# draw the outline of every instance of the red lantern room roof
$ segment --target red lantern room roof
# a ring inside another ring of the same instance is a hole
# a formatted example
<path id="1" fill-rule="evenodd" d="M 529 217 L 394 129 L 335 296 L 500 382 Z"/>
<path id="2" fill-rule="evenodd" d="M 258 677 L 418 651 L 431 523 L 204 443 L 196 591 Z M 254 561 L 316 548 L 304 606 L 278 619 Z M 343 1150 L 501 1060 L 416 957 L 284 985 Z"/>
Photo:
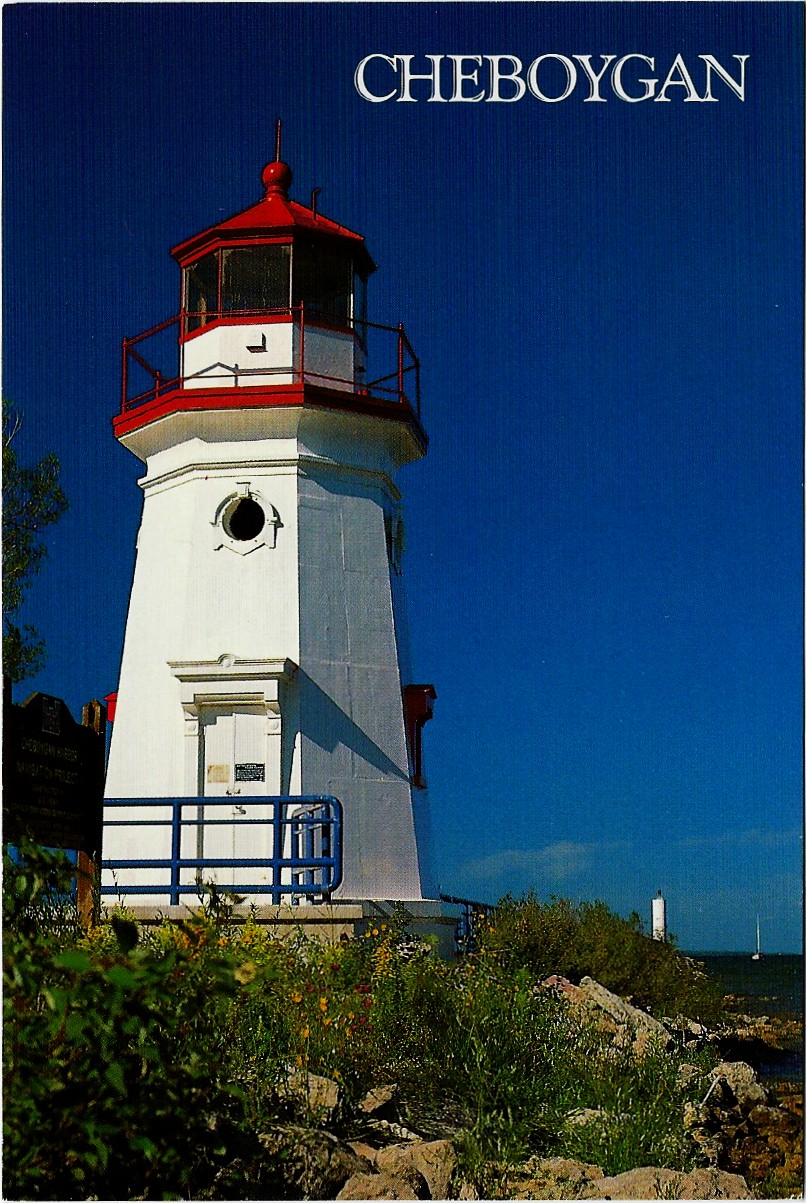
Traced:
<path id="1" fill-rule="evenodd" d="M 363 236 L 307 207 L 289 199 L 288 192 L 293 175 L 287 164 L 276 159 L 265 166 L 262 176 L 265 192 L 264 198 L 255 205 L 189 238 L 172 249 L 171 254 L 181 264 L 186 264 L 207 249 L 222 243 L 251 241 L 255 239 L 293 237 L 297 234 L 304 234 L 332 242 L 339 241 L 349 246 L 358 270 L 363 275 L 369 274 L 377 268 L 366 248 Z"/>

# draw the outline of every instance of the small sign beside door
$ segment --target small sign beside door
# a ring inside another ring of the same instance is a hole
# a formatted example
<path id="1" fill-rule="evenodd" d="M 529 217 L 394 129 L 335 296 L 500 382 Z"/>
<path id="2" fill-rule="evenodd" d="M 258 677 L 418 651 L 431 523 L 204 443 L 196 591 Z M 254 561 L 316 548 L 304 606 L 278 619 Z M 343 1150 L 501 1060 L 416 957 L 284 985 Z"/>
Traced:
<path id="1" fill-rule="evenodd" d="M 262 782 L 265 781 L 265 764 L 261 763 L 244 763 L 235 765 L 235 782 L 258 781 Z"/>

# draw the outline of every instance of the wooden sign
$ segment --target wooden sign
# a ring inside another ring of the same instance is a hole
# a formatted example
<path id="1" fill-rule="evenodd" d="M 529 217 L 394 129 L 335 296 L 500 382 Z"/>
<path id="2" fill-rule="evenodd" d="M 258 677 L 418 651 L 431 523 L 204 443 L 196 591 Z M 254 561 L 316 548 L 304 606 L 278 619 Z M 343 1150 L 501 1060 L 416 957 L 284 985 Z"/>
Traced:
<path id="1" fill-rule="evenodd" d="M 103 803 L 106 712 L 100 702 L 94 701 L 84 707 L 83 724 L 77 724 L 62 699 L 35 692 L 21 705 L 5 703 L 3 734 L 3 838 L 5 843 L 15 843 L 26 835 L 41 845 L 76 850 L 100 861 Z"/>

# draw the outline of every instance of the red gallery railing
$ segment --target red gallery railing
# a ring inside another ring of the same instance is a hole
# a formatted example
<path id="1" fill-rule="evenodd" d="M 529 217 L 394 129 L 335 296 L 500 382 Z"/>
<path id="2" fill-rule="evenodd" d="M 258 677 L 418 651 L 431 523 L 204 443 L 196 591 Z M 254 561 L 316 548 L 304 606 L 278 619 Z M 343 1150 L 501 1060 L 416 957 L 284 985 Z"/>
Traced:
<path id="1" fill-rule="evenodd" d="M 298 337 L 294 363 L 251 368 L 216 363 L 209 367 L 223 369 L 220 373 L 204 369 L 203 378 L 213 389 L 220 380 L 235 381 L 228 387 L 250 387 L 250 377 L 260 377 L 263 387 L 267 376 L 291 377 L 293 384 L 307 383 L 344 390 L 345 384 L 356 396 L 408 406 L 420 418 L 420 365 L 402 325 L 394 327 L 365 321 L 351 323 L 350 330 L 306 314 L 303 305 L 265 311 L 240 310 L 200 313 L 184 311 L 133 337 L 123 339 L 121 414 L 126 413 L 185 386 L 192 378 L 198 388 L 199 372 L 182 375 L 179 360 L 179 349 L 190 344 L 203 331 L 237 322 L 294 324 Z M 328 375 L 311 369 L 310 358 L 306 367 L 306 342 L 314 331 L 351 335 L 363 354 L 377 362 L 385 362 L 390 369 L 374 379 L 358 380 L 354 377 Z M 137 367 L 150 381 L 150 387 L 132 394 L 133 371 Z M 175 339 L 164 338 L 162 347 L 157 340 L 175 327 Z M 158 358 L 162 366 L 157 368 L 149 360 Z"/>

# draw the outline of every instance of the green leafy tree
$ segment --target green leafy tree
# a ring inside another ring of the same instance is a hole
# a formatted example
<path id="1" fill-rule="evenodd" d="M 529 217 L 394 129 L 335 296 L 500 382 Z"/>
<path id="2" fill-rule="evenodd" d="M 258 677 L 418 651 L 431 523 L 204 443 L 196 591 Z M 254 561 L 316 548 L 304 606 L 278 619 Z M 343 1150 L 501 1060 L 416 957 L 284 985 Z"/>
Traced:
<path id="1" fill-rule="evenodd" d="M 36 629 L 29 625 L 19 625 L 16 620 L 32 579 L 39 571 L 47 553 L 41 531 L 57 521 L 69 506 L 59 483 L 60 462 L 52 452 L 27 468 L 19 463 L 13 443 L 21 425 L 19 416 L 4 411 L 2 459 L 3 475 L 2 557 L 4 604 L 3 647 L 3 672 L 14 682 L 22 681 L 40 670 L 44 662 L 44 643 Z"/>

